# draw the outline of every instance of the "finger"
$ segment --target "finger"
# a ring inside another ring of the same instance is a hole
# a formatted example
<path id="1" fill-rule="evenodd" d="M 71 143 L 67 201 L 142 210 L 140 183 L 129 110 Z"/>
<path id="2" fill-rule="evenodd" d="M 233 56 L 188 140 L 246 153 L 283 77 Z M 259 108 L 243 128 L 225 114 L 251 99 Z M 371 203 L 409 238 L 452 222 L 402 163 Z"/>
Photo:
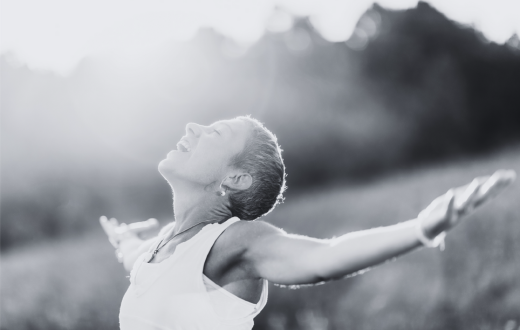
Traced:
<path id="1" fill-rule="evenodd" d="M 516 179 L 516 175 L 515 171 L 511 170 L 497 170 L 483 185 L 483 194 L 489 193 L 491 191 L 495 192 L 499 192 L 510 184 Z M 497 189 L 497 187 L 499 191 L 492 191 Z"/>
<path id="2" fill-rule="evenodd" d="M 118 243 L 115 237 L 116 235 L 113 224 L 104 216 L 103 216 L 101 217 L 100 218 L 100 223 L 103 229 L 108 237 L 109 242 L 116 248 L 118 247 Z"/>
<path id="3" fill-rule="evenodd" d="M 477 177 L 473 180 L 477 180 L 480 185 L 481 185 L 487 181 L 490 177 L 491 176 L 479 176 L 481 177 Z"/>
<path id="4" fill-rule="evenodd" d="M 111 224 L 105 216 L 102 216 L 100 219 L 100 223 L 103 229 L 107 235 L 112 235 L 113 233 L 113 228 Z"/>
<path id="5" fill-rule="evenodd" d="M 108 220 L 106 216 L 101 216 L 99 219 L 100 224 L 105 231 L 106 225 L 106 224 Z"/>
<path id="6" fill-rule="evenodd" d="M 482 185 L 479 192 L 479 197 L 476 204 L 480 205 L 487 200 L 492 198 L 500 193 L 516 179 L 516 175 L 515 171 L 511 170 L 498 170 L 485 182 Z"/>
<path id="7" fill-rule="evenodd" d="M 116 218 L 112 218 L 109 220 L 112 225 L 116 226 L 120 225 L 119 224 Z"/>
<path id="8" fill-rule="evenodd" d="M 121 223 L 113 229 L 116 234 L 123 234 L 129 231 L 129 226 L 125 223 Z"/>
<path id="9" fill-rule="evenodd" d="M 146 221 L 149 222 L 151 226 L 159 226 L 159 222 L 158 220 L 154 218 L 151 218 Z"/>
<path id="10" fill-rule="evenodd" d="M 475 188 L 469 195 L 466 202 L 465 213 L 469 213 L 470 212 L 475 208 L 477 207 L 477 203 L 479 196 L 480 189 L 484 181 L 479 180 L 475 178 Z"/>
<path id="11" fill-rule="evenodd" d="M 456 207 L 460 207 L 467 198 L 469 195 L 473 190 L 473 186 L 476 185 L 480 186 L 481 185 L 491 176 L 482 176 L 476 178 L 469 183 L 460 187 L 452 188 L 456 197 L 456 201 L 455 205 Z"/>
<path id="12" fill-rule="evenodd" d="M 130 230 L 136 233 L 144 231 L 153 229 L 159 226 L 159 222 L 156 219 L 152 218 L 145 221 L 133 223 L 129 225 L 129 230 Z"/>
<path id="13" fill-rule="evenodd" d="M 446 194 L 445 196 L 446 210 L 446 214 L 445 214 L 448 218 L 449 219 L 453 220 L 453 217 L 456 216 L 455 199 L 455 194 L 453 190 L 449 190 Z"/>
<path id="14" fill-rule="evenodd" d="M 456 205 L 460 204 L 461 196 L 464 195 L 464 194 L 470 186 L 472 182 L 469 183 L 465 185 L 450 189 L 454 192 L 455 196 L 458 196 L 458 199 L 457 197 L 455 198 L 460 200 L 454 205 Z"/>
<path id="15" fill-rule="evenodd" d="M 481 184 L 482 180 L 474 179 L 467 187 L 463 194 L 457 196 L 455 206 L 456 210 L 461 214 L 466 213 L 472 208 L 474 207 L 474 203 L 475 199 L 478 194 Z"/>

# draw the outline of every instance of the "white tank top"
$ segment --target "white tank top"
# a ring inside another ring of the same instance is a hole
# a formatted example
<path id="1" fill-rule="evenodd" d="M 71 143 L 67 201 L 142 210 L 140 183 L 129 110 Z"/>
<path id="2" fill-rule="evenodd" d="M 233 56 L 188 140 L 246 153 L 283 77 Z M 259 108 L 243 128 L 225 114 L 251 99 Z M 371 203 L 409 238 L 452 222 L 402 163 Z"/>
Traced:
<path id="1" fill-rule="evenodd" d="M 267 299 L 267 281 L 263 280 L 263 287 L 260 299 L 257 304 L 250 303 L 230 293 L 213 282 L 203 274 L 204 264 L 208 254 L 216 240 L 224 230 L 232 224 L 240 220 L 234 217 L 221 224 L 214 223 L 204 226 L 197 234 L 187 241 L 179 244 L 171 256 L 159 263 L 144 263 L 144 254 L 137 259 L 130 274 L 130 285 L 123 298 L 119 316 L 121 330 L 211 330 L 250 330 L 254 325 L 253 319 L 265 306 Z"/>
<path id="2" fill-rule="evenodd" d="M 236 296 L 218 285 L 206 276 L 203 273 L 203 281 L 207 292 L 214 310 L 222 319 L 229 319 L 239 317 L 245 317 L 255 312 L 256 304 L 251 303 Z"/>

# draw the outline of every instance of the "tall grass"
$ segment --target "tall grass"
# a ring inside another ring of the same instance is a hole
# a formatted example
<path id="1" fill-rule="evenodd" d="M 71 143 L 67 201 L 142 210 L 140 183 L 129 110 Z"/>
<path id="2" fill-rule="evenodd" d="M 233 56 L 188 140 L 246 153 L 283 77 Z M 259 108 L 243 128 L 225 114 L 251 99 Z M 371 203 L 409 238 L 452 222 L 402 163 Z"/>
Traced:
<path id="1" fill-rule="evenodd" d="M 517 330 L 520 324 L 520 183 L 517 182 L 501 196 L 484 206 L 448 235 L 446 252 L 425 249 L 380 266 L 363 275 L 314 287 L 306 287 L 295 290 L 270 286 L 269 303 L 257 319 L 255 329 L 502 329 Z M 15 249 L 1 255 L 1 329 L 118 329 L 118 306 L 128 284 L 125 274 L 100 230 L 85 236 Z M 512 168 L 520 172 L 520 153 L 515 149 L 475 161 L 464 161 L 436 167 L 403 172 L 367 184 L 343 187 L 337 186 L 298 195 L 288 201 L 266 219 L 292 232 L 320 237 L 332 237 L 350 231 L 392 224 L 412 218 L 436 196 L 443 193 L 451 186 L 463 184 L 478 175 L 488 174 L 499 168 Z"/>

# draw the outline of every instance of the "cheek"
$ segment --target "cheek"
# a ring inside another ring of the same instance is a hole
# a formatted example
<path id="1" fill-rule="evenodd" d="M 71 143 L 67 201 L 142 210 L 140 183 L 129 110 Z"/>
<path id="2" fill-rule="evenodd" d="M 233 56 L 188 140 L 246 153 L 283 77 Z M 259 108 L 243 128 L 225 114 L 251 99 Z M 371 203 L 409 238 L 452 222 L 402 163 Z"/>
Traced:
<path id="1" fill-rule="evenodd" d="M 189 162 L 189 166 L 195 175 L 195 172 L 202 177 L 215 180 L 221 177 L 227 166 L 229 162 L 229 157 L 225 154 L 219 151 L 215 150 L 215 151 L 198 154 L 194 154 Z"/>
<path id="2" fill-rule="evenodd" d="M 190 172 L 195 175 L 199 175 L 202 178 L 216 177 L 214 176 L 218 174 L 221 167 L 220 164 L 221 160 L 214 156 L 216 155 L 206 154 L 200 155 L 194 155 L 190 160 L 186 167 L 186 171 Z"/>

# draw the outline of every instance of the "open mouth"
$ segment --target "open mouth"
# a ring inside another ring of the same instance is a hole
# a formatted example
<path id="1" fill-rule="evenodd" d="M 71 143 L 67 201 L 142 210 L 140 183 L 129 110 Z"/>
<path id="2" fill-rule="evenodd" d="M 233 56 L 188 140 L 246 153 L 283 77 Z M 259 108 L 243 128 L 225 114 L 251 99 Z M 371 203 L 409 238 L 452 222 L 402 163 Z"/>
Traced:
<path id="1" fill-rule="evenodd" d="M 177 150 L 181 151 L 182 152 L 190 152 L 191 150 L 191 148 L 189 142 L 183 139 L 177 143 Z"/>

